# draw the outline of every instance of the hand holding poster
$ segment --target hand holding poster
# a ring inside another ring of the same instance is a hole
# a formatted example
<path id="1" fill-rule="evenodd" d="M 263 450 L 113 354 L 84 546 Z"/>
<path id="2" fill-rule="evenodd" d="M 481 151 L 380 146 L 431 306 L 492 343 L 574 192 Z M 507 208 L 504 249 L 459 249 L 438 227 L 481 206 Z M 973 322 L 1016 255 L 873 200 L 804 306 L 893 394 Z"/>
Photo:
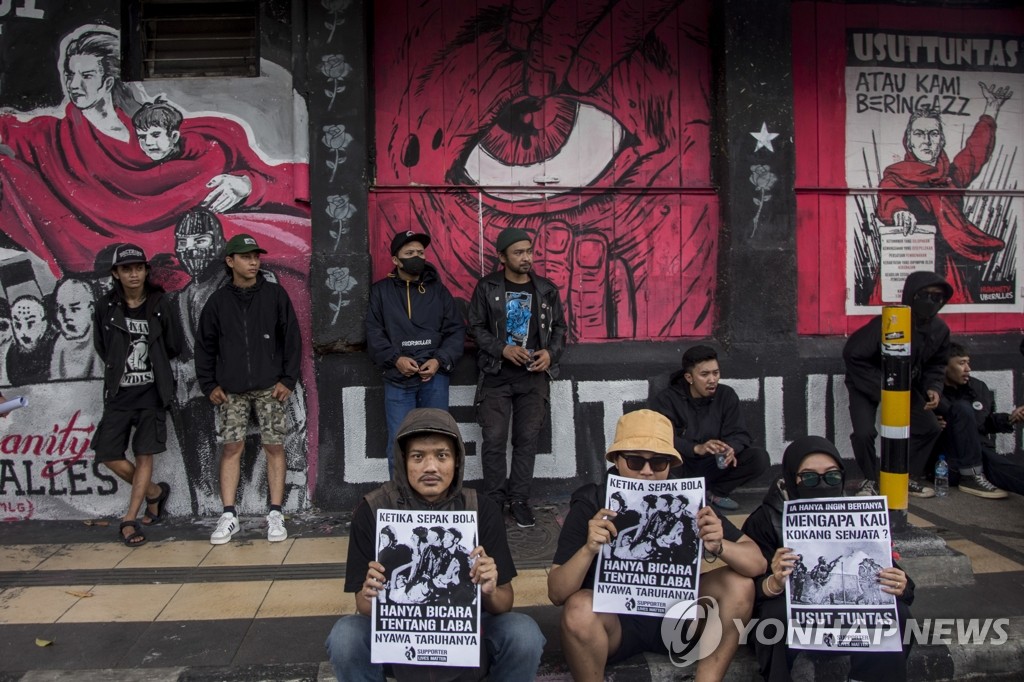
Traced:
<path id="1" fill-rule="evenodd" d="M 799 556 L 788 580 L 786 592 L 788 623 L 787 644 L 797 649 L 850 652 L 859 650 L 884 651 L 900 651 L 902 647 L 894 596 L 882 591 L 878 574 L 884 568 L 892 568 L 891 542 L 886 497 L 857 497 L 853 498 L 828 498 L 786 501 L 783 518 L 783 537 L 785 545 Z"/>
<path id="2" fill-rule="evenodd" d="M 462 667 L 477 667 L 480 663 L 480 588 L 471 582 L 472 553 L 478 538 L 476 511 L 408 511 L 378 510 L 376 520 L 378 542 L 377 561 L 384 566 L 385 581 L 373 603 L 371 643 L 371 662 L 376 663 L 392 663 Z"/>
<path id="3" fill-rule="evenodd" d="M 618 533 L 599 553 L 595 579 L 593 607 L 595 612 L 663 616 L 669 607 L 680 601 L 694 602 L 697 598 L 700 562 L 700 542 L 697 534 L 696 515 L 704 501 L 704 482 L 703 478 L 654 481 L 645 481 L 609 475 L 606 490 L 605 508 L 616 513 L 613 522 Z"/>

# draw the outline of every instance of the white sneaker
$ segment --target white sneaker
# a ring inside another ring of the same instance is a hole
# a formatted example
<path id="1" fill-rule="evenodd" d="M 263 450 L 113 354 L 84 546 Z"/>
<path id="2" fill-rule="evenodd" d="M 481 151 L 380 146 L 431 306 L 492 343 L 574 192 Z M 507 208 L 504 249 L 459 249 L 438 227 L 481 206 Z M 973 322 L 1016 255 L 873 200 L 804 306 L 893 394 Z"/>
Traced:
<path id="1" fill-rule="evenodd" d="M 240 525 L 236 516 L 229 512 L 225 512 L 220 518 L 214 531 L 211 535 L 210 540 L 211 544 L 216 545 L 227 544 L 240 529 Z"/>
<path id="2" fill-rule="evenodd" d="M 287 531 L 284 525 L 284 518 L 281 512 L 275 510 L 270 512 L 266 517 L 268 529 L 267 539 L 271 542 L 277 542 L 284 541 L 288 536 Z"/>

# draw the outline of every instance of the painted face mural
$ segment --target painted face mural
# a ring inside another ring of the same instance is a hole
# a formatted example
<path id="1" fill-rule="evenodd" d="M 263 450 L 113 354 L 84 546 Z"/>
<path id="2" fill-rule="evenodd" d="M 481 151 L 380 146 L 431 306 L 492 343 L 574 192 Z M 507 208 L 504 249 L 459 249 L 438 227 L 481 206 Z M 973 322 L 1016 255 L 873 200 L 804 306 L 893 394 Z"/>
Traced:
<path id="1" fill-rule="evenodd" d="M 16 342 L 23 348 L 27 350 L 35 350 L 48 330 L 48 326 L 45 315 L 45 311 L 41 302 L 36 299 L 27 297 L 15 302 L 12 308 L 12 316 L 13 328 Z"/>
<path id="2" fill-rule="evenodd" d="M 57 290 L 56 295 L 56 303 L 61 334 L 68 339 L 78 339 L 84 337 L 92 331 L 92 317 L 94 305 L 93 293 L 89 285 L 84 282 L 76 280 L 65 280 Z"/>
<path id="3" fill-rule="evenodd" d="M 67 67 L 64 74 L 66 92 L 72 103 L 80 109 L 90 109 L 110 96 L 113 79 L 105 75 L 101 61 L 98 57 L 91 55 L 74 55 L 67 58 Z"/>
<path id="4" fill-rule="evenodd" d="M 378 2 L 377 45 L 408 45 L 406 50 L 383 49 L 377 56 L 377 188 L 371 231 L 371 254 L 386 254 L 387 241 L 400 230 L 415 229 L 430 233 L 439 270 L 455 296 L 468 300 L 478 277 L 498 267 L 494 238 L 504 227 L 520 227 L 534 236 L 534 270 L 554 281 L 561 290 L 574 341 L 709 334 L 713 318 L 718 209 L 709 178 L 706 23 L 707 4 L 655 0 L 634 11 L 609 1 L 493 2 L 462 4 Z M 391 265 L 381 255 L 373 262 L 378 276 Z"/>

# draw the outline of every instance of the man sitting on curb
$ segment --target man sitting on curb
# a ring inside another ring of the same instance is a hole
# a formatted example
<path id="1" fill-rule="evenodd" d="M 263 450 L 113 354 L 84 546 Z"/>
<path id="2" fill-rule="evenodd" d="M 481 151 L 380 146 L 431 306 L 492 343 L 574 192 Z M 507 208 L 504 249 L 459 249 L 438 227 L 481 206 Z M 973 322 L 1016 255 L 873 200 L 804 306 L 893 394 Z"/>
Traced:
<path id="1" fill-rule="evenodd" d="M 376 509 L 456 511 L 477 510 L 479 545 L 470 553 L 471 581 L 481 589 L 481 654 L 487 656 L 489 681 L 534 681 L 545 641 L 536 623 L 527 615 L 511 612 L 514 596 L 511 580 L 517 575 L 508 545 L 501 509 L 487 497 L 462 487 L 465 468 L 465 447 L 456 422 L 447 412 L 434 408 L 420 408 L 410 411 L 398 429 L 395 446 L 395 478 L 363 498 L 352 515 L 344 591 L 355 593 L 356 614 L 338 619 L 325 644 L 337 679 L 349 682 L 385 682 L 383 665 L 371 663 L 371 616 L 374 599 L 385 585 L 385 567 L 375 559 Z M 426 677 L 433 680 L 481 679 L 484 671 L 474 668 L 446 668 L 394 665 L 398 680 Z"/>
<path id="2" fill-rule="evenodd" d="M 682 369 L 672 375 L 669 387 L 657 394 L 650 402 L 650 408 L 668 417 L 675 432 L 674 447 L 683 457 L 688 476 L 704 476 L 709 493 L 710 504 L 722 511 L 735 511 L 740 505 L 729 496 L 733 491 L 766 471 L 770 464 L 768 453 L 761 448 L 751 447 L 752 439 L 744 424 L 738 396 L 732 388 L 720 382 L 720 372 L 717 352 L 708 346 L 698 345 L 687 350 L 682 357 Z"/>
<path id="3" fill-rule="evenodd" d="M 661 617 L 593 612 L 593 590 L 597 554 L 616 538 L 615 512 L 604 508 L 605 485 L 588 484 L 574 491 L 548 578 L 548 596 L 556 606 L 564 606 L 561 619 L 562 647 L 574 681 L 603 681 L 606 664 L 626 659 L 643 651 L 666 653 Z M 738 646 L 739 633 L 734 622 L 750 619 L 754 593 L 753 577 L 761 575 L 768 567 L 756 544 L 707 505 L 698 512 L 697 525 L 707 561 L 723 560 L 724 567 L 704 573 L 700 579 L 699 596 L 710 596 L 718 601 L 723 634 L 721 644 L 708 656 L 697 662 L 696 681 L 722 680 Z M 666 417 L 648 409 L 622 415 L 617 425 L 615 441 L 606 453 L 606 459 L 615 465 L 606 473 L 644 481 L 667 480 L 671 464 L 682 464 L 682 458 L 672 445 L 672 426 Z"/>
<path id="4" fill-rule="evenodd" d="M 939 407 L 936 411 L 944 423 L 943 434 L 936 451 L 947 454 L 951 480 L 959 478 L 959 491 L 987 499 L 1001 499 L 1007 497 L 1006 489 L 1024 495 L 1024 466 L 996 452 L 994 433 L 1012 433 L 1015 425 L 1024 420 L 1024 406 L 1017 407 L 1010 413 L 996 413 L 993 393 L 983 381 L 971 376 L 970 358 L 967 348 L 957 343 L 950 343 L 950 355 L 945 372 L 945 383 Z"/>

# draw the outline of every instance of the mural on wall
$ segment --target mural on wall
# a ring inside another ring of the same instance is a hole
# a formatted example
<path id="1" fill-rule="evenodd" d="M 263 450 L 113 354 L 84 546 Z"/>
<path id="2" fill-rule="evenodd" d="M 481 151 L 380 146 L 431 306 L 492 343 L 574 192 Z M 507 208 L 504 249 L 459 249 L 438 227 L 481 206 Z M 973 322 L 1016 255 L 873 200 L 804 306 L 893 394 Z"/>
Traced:
<path id="1" fill-rule="evenodd" d="M 860 324 L 853 316 L 876 314 L 882 303 L 901 301 L 903 279 L 914 270 L 936 270 L 952 284 L 955 293 L 944 311 L 954 332 L 1019 330 L 1024 304 L 1024 248 L 1022 240 L 1024 153 L 1024 19 L 1019 12 L 980 9 L 967 12 L 946 9 L 804 3 L 794 7 L 794 34 L 814 37 L 793 44 L 794 82 L 796 97 L 817 99 L 795 107 L 798 211 L 798 330 L 803 333 L 846 333 Z M 835 268 L 836 244 L 845 249 L 844 268 Z M 845 140 L 845 153 L 833 142 Z"/>
<path id="2" fill-rule="evenodd" d="M 708 3 L 659 0 L 642 3 L 584 0 L 524 3 L 490 0 L 472 3 L 409 2 L 389 0 L 375 3 L 377 168 L 371 201 L 370 242 L 374 278 L 383 277 L 392 266 L 386 249 L 392 235 L 410 228 L 432 235 L 430 254 L 454 296 L 467 301 L 478 278 L 498 266 L 493 246 L 497 234 L 508 226 L 520 227 L 534 235 L 535 268 L 560 286 L 573 340 L 583 342 L 620 338 L 641 339 L 708 335 L 714 322 L 719 210 L 710 178 Z"/>
<path id="3" fill-rule="evenodd" d="M 260 106 L 271 95 L 282 97 L 290 116 L 294 105 L 289 73 L 266 62 L 264 76 L 240 85 L 223 78 L 215 88 L 202 81 L 121 83 L 119 31 L 86 23 L 63 37 L 54 61 L 21 67 L 58 70 L 64 99 L 60 107 L 0 113 L 0 248 L 0 384 L 5 394 L 28 395 L 31 407 L 0 423 L 0 502 L 9 506 L 28 496 L 35 517 L 56 518 L 79 512 L 102 514 L 123 508 L 126 489 L 100 467 L 92 466 L 89 441 L 102 412 L 101 363 L 92 347 L 92 314 L 95 300 L 109 285 L 110 252 L 118 242 L 141 245 L 151 260 L 153 278 L 170 292 L 180 312 L 188 344 L 176 367 L 178 384 L 167 453 L 155 458 L 157 479 L 169 480 L 178 493 L 171 500 L 172 512 L 209 512 L 220 507 L 215 471 L 214 409 L 197 387 L 192 361 L 193 335 L 201 309 L 213 291 L 227 281 L 221 256 L 226 239 L 242 231 L 253 235 L 269 253 L 263 258 L 267 275 L 287 288 L 303 326 L 303 379 L 289 406 L 295 427 L 288 451 L 288 506 L 294 510 L 308 504 L 307 469 L 316 471 L 316 441 L 317 403 L 312 371 L 308 277 L 311 244 L 306 163 L 293 163 L 289 146 L 274 144 L 279 159 L 271 159 L 255 142 L 280 136 L 263 121 L 250 122 L 233 113 Z M 248 512 L 265 508 L 262 463 L 254 467 L 255 449 L 250 447 L 239 503 Z"/>
<path id="4" fill-rule="evenodd" d="M 847 109 L 847 184 L 851 187 L 878 187 L 878 194 L 853 196 L 850 202 L 847 275 L 851 294 L 850 312 L 872 312 L 865 307 L 900 301 L 902 281 L 913 270 L 935 270 L 954 287 L 948 311 L 1022 312 L 1020 238 L 1022 200 L 1003 193 L 1018 188 L 1024 165 L 1020 141 L 1024 132 L 1021 99 L 1024 94 L 1024 59 L 1018 39 L 877 32 L 850 30 L 846 73 Z M 956 190 L 975 190 L 968 195 Z"/>

